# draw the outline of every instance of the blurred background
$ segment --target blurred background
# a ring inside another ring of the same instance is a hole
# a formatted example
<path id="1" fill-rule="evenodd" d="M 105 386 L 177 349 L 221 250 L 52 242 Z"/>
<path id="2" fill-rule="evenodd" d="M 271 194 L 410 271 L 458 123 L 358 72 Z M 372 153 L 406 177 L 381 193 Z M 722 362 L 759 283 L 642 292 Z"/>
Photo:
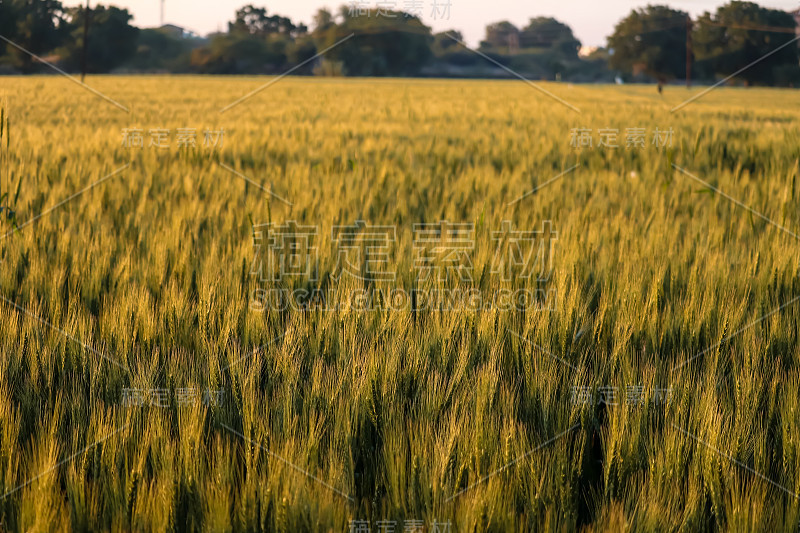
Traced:
<path id="1" fill-rule="evenodd" d="M 531 79 L 577 82 L 607 82 L 712 83 L 759 59 L 736 83 L 751 85 L 795 86 L 800 80 L 800 4 L 793 2 L 752 3 L 735 1 L 727 3 L 697 0 L 655 5 L 617 0 L 599 5 L 589 1 L 558 2 L 550 0 L 531 5 L 506 0 L 488 3 L 453 0 L 358 0 L 332 8 L 317 3 L 321 0 L 280 0 L 263 4 L 238 5 L 234 2 L 171 0 L 121 0 L 115 4 L 50 0 L 0 0 L 0 34 L 5 42 L 0 51 L 0 74 L 21 74 L 47 72 L 44 60 L 68 72 L 117 73 L 275 74 L 291 71 L 298 75 L 502 78 L 514 75 L 509 70 Z M 352 35 L 347 42 L 326 50 Z"/>

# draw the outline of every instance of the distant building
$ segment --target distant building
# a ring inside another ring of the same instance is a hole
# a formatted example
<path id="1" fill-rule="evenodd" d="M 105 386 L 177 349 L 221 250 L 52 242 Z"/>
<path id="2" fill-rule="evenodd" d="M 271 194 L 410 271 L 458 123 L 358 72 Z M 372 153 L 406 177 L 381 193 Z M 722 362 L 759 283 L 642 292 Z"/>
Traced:
<path id="1" fill-rule="evenodd" d="M 166 33 L 168 33 L 175 37 L 182 38 L 185 32 L 184 28 L 171 24 L 163 24 L 159 29 Z"/>
<path id="2" fill-rule="evenodd" d="M 176 25 L 170 24 L 164 24 L 158 28 L 161 31 L 167 33 L 171 36 L 178 38 L 194 38 L 198 36 L 195 33 L 182 27 Z"/>

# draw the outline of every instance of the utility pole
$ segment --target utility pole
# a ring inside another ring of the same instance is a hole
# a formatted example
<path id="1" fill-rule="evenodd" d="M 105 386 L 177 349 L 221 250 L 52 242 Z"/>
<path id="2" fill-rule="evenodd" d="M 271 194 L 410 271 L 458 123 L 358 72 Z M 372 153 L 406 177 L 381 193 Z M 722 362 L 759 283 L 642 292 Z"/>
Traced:
<path id="1" fill-rule="evenodd" d="M 686 22 L 686 83 L 687 89 L 691 87 L 692 57 L 693 56 L 692 49 L 692 21 L 690 15 L 687 15 Z"/>
<path id="2" fill-rule="evenodd" d="M 164 4 L 165 0 L 161 0 L 160 3 L 160 26 L 163 27 L 164 25 Z"/>
<path id="3" fill-rule="evenodd" d="M 88 39 L 90 12 L 89 0 L 86 0 L 86 7 L 84 13 L 84 21 L 83 42 L 81 64 L 81 82 L 83 83 L 86 74 L 87 68 Z"/>

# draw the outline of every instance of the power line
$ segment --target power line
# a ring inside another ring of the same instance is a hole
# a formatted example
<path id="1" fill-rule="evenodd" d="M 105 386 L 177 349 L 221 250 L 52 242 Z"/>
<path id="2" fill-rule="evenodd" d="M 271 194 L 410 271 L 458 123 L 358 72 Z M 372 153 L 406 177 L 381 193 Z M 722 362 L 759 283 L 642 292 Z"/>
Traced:
<path id="1" fill-rule="evenodd" d="M 668 17 L 664 20 L 680 17 L 681 21 L 655 28 L 636 32 L 630 32 L 626 34 L 614 34 L 611 38 L 632 36 L 639 37 L 645 34 L 659 32 L 685 25 L 686 43 L 686 82 L 687 88 L 691 87 L 691 79 L 693 52 L 693 44 L 692 33 L 696 25 L 694 24 L 718 27 L 729 29 L 737 29 L 749 31 L 758 31 L 776 33 L 799 34 L 797 26 L 793 27 L 781 26 L 769 26 L 757 24 L 728 24 L 712 20 L 708 18 L 700 18 L 693 22 L 691 16 L 687 14 L 685 15 L 676 15 L 673 17 Z M 650 21 L 644 21 L 645 24 Z"/>
<path id="2" fill-rule="evenodd" d="M 738 29 L 742 29 L 752 31 L 758 31 L 782 33 L 787 33 L 796 34 L 796 28 L 791 28 L 784 26 L 779 27 L 775 26 L 755 25 L 727 24 L 719 23 L 707 19 L 703 20 L 698 20 L 696 23 L 719 27 Z"/>
<path id="3" fill-rule="evenodd" d="M 793 34 L 796 34 L 796 27 L 759 25 L 755 24 L 750 25 L 738 24 L 728 24 L 714 21 L 707 19 L 698 19 L 692 22 L 691 17 L 680 15 L 680 21 L 655 28 L 615 35 L 621 37 L 635 36 L 658 32 L 677 27 L 686 25 L 688 20 L 690 25 L 698 24 L 735 29 L 741 29 L 751 31 L 758 31 Z"/>

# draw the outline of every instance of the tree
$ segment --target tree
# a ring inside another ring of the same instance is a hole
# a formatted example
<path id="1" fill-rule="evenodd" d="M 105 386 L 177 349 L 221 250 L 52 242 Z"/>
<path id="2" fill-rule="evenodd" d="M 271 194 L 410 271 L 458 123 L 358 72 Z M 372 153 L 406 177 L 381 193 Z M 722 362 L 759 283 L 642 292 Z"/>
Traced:
<path id="1" fill-rule="evenodd" d="M 3 30 L 10 34 L 9 38 L 25 49 L 39 56 L 46 54 L 61 44 L 66 34 L 65 30 L 63 5 L 57 0 L 2 0 L 0 4 L 4 5 L 3 21 L 0 26 L 5 26 Z M 31 72 L 36 69 L 35 60 L 28 54 L 10 45 L 5 45 L 13 66 L 25 72 Z"/>
<path id="2" fill-rule="evenodd" d="M 12 40 L 16 39 L 16 21 L 17 15 L 12 2 L 4 0 L 0 0 L 0 35 Z"/>
<path id="3" fill-rule="evenodd" d="M 336 22 L 332 13 L 326 9 L 323 8 L 318 10 L 313 19 L 314 29 L 314 33 L 325 31 L 336 24 Z"/>
<path id="4" fill-rule="evenodd" d="M 571 59 L 577 59 L 581 44 L 575 37 L 570 27 L 553 18 L 547 17 L 530 18 L 529 24 L 519 32 L 519 43 L 521 48 L 540 48 L 550 50 Z"/>
<path id="5" fill-rule="evenodd" d="M 520 33 L 518 28 L 508 21 L 500 21 L 502 22 L 492 23 L 486 27 L 486 37 L 480 44 L 481 49 L 497 51 L 504 50 L 514 50 L 519 48 L 519 41 Z"/>
<path id="6" fill-rule="evenodd" d="M 97 5 L 89 10 L 90 22 L 87 55 L 87 72 L 106 73 L 118 67 L 133 57 L 137 49 L 139 29 L 131 25 L 132 15 L 125 9 L 109 6 Z M 57 50 L 63 65 L 70 71 L 80 68 L 84 39 L 84 27 L 85 7 L 69 8 L 66 16 L 70 37 L 68 43 Z"/>
<path id="7" fill-rule="evenodd" d="M 287 49 L 287 59 L 290 64 L 298 65 L 313 58 L 317 53 L 317 49 L 313 39 L 309 34 L 296 38 Z M 312 73 L 313 69 L 313 65 L 310 61 L 299 69 L 296 70 L 295 73 Z"/>
<path id="8" fill-rule="evenodd" d="M 209 44 L 194 50 L 191 57 L 192 68 L 198 72 L 210 74 L 236 74 L 249 73 L 253 74 L 276 73 L 285 70 L 287 62 L 286 49 L 288 45 L 287 41 L 280 39 L 271 41 L 255 35 L 236 33 L 214 35 Z"/>
<path id="9" fill-rule="evenodd" d="M 180 37 L 167 30 L 160 28 L 140 29 L 137 45 L 136 53 L 126 65 L 135 70 L 141 71 L 170 72 L 190 72 L 190 59 L 192 50 L 204 45 L 204 39 L 193 37 Z"/>
<path id="10" fill-rule="evenodd" d="M 290 37 L 294 37 L 307 32 L 307 28 L 303 25 L 295 25 L 289 18 L 278 15 L 268 16 L 266 8 L 257 8 L 252 5 L 248 5 L 236 11 L 235 20 L 229 24 L 229 30 L 231 33 L 242 32 L 252 35 L 266 36 L 276 34 Z"/>
<path id="11" fill-rule="evenodd" d="M 316 51 L 304 25 L 296 25 L 289 18 L 278 15 L 268 15 L 266 9 L 247 5 L 236 12 L 234 20 L 229 23 L 229 33 L 214 35 L 208 45 L 193 50 L 191 57 L 192 68 L 199 72 L 219 74 L 249 73 L 278 73 L 313 56 Z"/>
<path id="12" fill-rule="evenodd" d="M 614 32 L 608 39 L 609 48 L 613 51 L 609 61 L 612 68 L 635 73 L 643 72 L 655 78 L 661 83 L 684 75 L 686 66 L 686 37 L 688 14 L 682 11 L 674 10 L 666 6 L 648 6 L 634 11 L 616 25 Z"/>
<path id="13" fill-rule="evenodd" d="M 419 18 L 399 11 L 383 10 L 379 17 L 376 10 L 370 10 L 369 15 L 358 16 L 349 12 L 347 6 L 342 6 L 338 24 L 328 25 L 326 29 L 315 29 L 314 35 L 317 47 L 321 50 L 332 46 L 338 42 L 347 39 L 324 55 L 329 62 L 341 62 L 347 75 L 362 76 L 398 76 L 417 75 L 432 56 L 431 45 L 433 38 L 429 28 L 422 23 Z"/>
<path id="14" fill-rule="evenodd" d="M 440 68 L 447 69 L 446 64 L 458 68 L 471 67 L 478 65 L 484 65 L 486 61 L 476 54 L 464 48 L 460 43 L 465 41 L 463 35 L 458 30 L 451 30 L 445 32 L 434 34 L 431 48 L 433 55 L 436 59 Z"/>
<path id="15" fill-rule="evenodd" d="M 709 77 L 716 75 L 728 76 L 760 59 L 762 59 L 739 75 L 748 84 L 800 81 L 797 76 L 799 58 L 797 46 L 786 46 L 776 52 L 774 51 L 794 39 L 795 20 L 790 13 L 766 8 L 750 2 L 733 1 L 718 8 L 714 14 L 707 12 L 698 19 L 693 37 L 699 70 Z M 786 32 L 764 30 L 775 27 L 786 28 Z"/>
<path id="16" fill-rule="evenodd" d="M 450 30 L 450 31 L 438 33 L 433 35 L 432 50 L 435 56 L 439 57 L 454 52 L 462 51 L 463 47 L 459 42 L 464 42 L 464 38 L 461 32 L 454 30 Z"/>

